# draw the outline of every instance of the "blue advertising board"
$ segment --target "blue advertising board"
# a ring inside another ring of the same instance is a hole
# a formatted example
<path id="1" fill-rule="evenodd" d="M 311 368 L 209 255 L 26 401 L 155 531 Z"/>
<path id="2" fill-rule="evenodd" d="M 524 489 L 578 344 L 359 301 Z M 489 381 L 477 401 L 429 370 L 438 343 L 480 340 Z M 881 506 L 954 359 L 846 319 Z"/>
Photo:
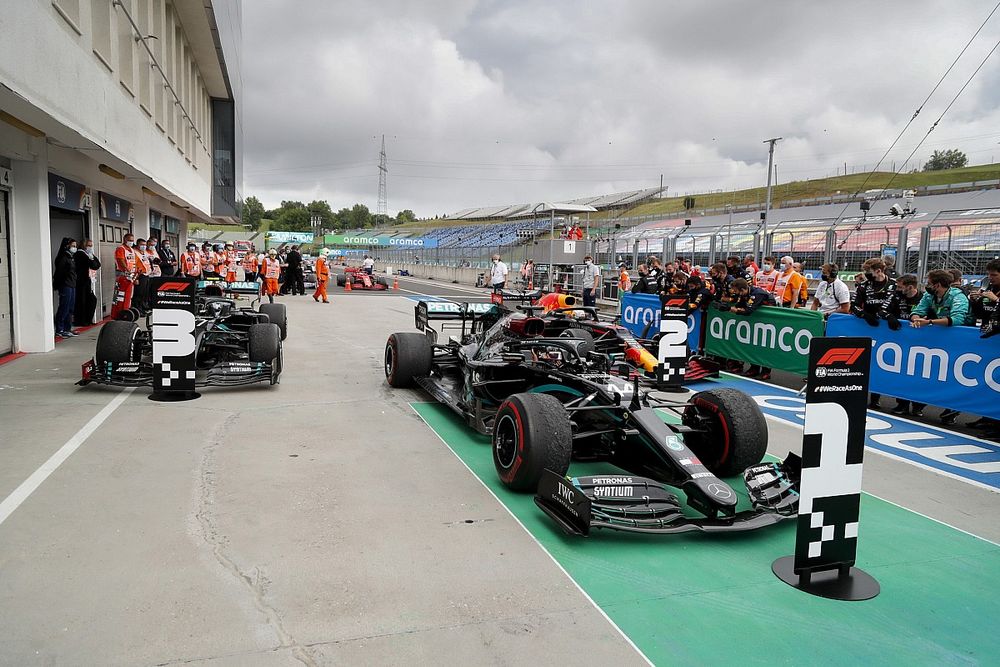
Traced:
<path id="1" fill-rule="evenodd" d="M 653 322 L 647 334 L 650 338 L 659 331 L 659 324 L 661 305 L 659 296 L 651 294 L 628 293 L 623 294 L 621 305 L 621 324 L 636 336 L 641 336 L 647 324 Z M 691 351 L 699 349 L 703 314 L 699 310 L 688 316 L 688 345 Z"/>
<path id="2" fill-rule="evenodd" d="M 961 326 L 955 327 L 932 326 L 915 328 L 905 321 L 899 330 L 892 332 L 884 321 L 875 328 L 861 319 L 850 315 L 834 314 L 829 317 L 826 332 L 827 336 L 865 336 L 873 339 L 870 391 L 993 418 L 1000 418 L 1000 338 L 981 339 L 978 328 Z"/>

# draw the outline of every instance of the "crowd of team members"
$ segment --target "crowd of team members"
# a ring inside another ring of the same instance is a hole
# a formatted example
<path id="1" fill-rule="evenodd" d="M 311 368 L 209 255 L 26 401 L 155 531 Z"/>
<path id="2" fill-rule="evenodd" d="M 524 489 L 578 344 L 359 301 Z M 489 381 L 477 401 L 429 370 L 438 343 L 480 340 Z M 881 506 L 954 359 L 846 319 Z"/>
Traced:
<path id="1" fill-rule="evenodd" d="M 765 305 L 818 310 L 826 317 L 835 312 L 855 315 L 874 327 L 885 321 L 889 329 L 898 330 L 905 319 L 916 328 L 928 326 L 979 326 L 982 339 L 1000 333 L 1000 259 L 987 264 L 987 276 L 981 286 L 965 285 L 960 270 L 930 270 L 923 288 L 914 274 L 897 275 L 892 257 L 871 258 L 865 262 L 861 273 L 854 275 L 854 296 L 839 275 L 839 267 L 832 263 L 822 265 L 820 282 L 810 300 L 807 279 L 801 274 L 801 266 L 790 256 L 764 258 L 760 268 L 750 255 L 743 258 L 732 256 L 710 267 L 706 278 L 697 266 L 692 267 L 683 257 L 665 263 L 652 255 L 638 269 L 638 279 L 633 283 L 625 265 L 620 266 L 619 290 L 665 296 L 686 293 L 691 311 L 706 310 L 713 301 L 718 309 L 746 316 Z M 766 380 L 770 378 L 771 369 L 752 365 L 745 370 L 743 361 L 725 360 L 727 370 Z M 898 398 L 893 414 L 922 416 L 925 405 Z M 1000 431 L 1000 421 L 980 417 L 971 426 Z M 955 424 L 959 412 L 945 409 L 940 415 L 944 424 Z M 872 393 L 870 403 L 872 408 L 881 409 L 881 396 Z"/>

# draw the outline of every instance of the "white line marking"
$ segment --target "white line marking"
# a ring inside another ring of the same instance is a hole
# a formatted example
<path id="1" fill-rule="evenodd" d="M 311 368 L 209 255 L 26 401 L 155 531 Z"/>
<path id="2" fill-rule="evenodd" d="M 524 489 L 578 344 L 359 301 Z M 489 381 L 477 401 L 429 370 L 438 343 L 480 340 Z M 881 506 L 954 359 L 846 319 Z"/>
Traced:
<path id="1" fill-rule="evenodd" d="M 638 654 L 648 665 L 653 666 L 654 664 L 578 583 L 557 560 L 508 507 L 493 491 L 465 462 L 450 446 L 440 434 L 418 413 L 411 402 L 410 407 L 427 426 L 441 441 L 458 460 L 514 520 L 567 578 L 585 598 L 598 612 Z"/>
<path id="2" fill-rule="evenodd" d="M 865 449 L 870 452 L 920 468 L 929 472 L 977 487 L 995 493 L 1000 493 L 1000 490 L 992 486 L 943 470 L 933 467 L 929 465 L 866 445 Z M 800 431 L 803 429 L 802 424 L 776 416 L 765 413 L 765 418 L 782 424 L 790 426 Z"/>
<path id="3" fill-rule="evenodd" d="M 44 463 L 12 492 L 0 505 L 0 526 L 44 481 L 51 474 L 77 450 L 87 439 L 131 394 L 136 388 L 132 387 L 123 390 L 81 428 L 57 451 Z"/>

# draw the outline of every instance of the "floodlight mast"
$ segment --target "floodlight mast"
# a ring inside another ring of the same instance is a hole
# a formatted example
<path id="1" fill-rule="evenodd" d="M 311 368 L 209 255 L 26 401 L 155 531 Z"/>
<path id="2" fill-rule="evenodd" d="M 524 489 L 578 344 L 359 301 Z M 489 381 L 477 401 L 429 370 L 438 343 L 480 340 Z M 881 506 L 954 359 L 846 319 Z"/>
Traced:
<path id="1" fill-rule="evenodd" d="M 763 143 L 769 143 L 768 171 L 766 191 L 765 211 L 763 217 L 762 232 L 761 255 L 758 259 L 759 263 L 763 261 L 763 257 L 767 252 L 767 229 L 768 219 L 771 207 L 772 182 L 774 149 L 776 142 L 782 140 L 782 137 L 767 139 Z"/>

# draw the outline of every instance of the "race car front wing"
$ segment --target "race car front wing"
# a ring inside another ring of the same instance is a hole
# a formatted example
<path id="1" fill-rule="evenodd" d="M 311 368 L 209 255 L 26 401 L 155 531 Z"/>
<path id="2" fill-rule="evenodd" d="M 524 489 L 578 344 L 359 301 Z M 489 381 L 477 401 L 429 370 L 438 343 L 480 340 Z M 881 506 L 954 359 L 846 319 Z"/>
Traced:
<path id="1" fill-rule="evenodd" d="M 266 382 L 277 384 L 280 373 L 280 362 L 277 358 L 274 362 L 221 362 L 206 370 L 197 370 L 195 378 L 195 386 L 235 386 Z M 153 386 L 153 364 L 148 362 L 105 362 L 101 364 L 91 360 L 82 365 L 82 379 L 76 384 L 83 386 L 92 383 L 129 387 Z"/>
<path id="2" fill-rule="evenodd" d="M 679 497 L 661 482 L 626 474 L 615 474 L 569 478 L 546 470 L 539 484 L 534 502 L 568 534 L 588 536 L 592 528 L 603 528 L 631 532 L 665 534 L 699 531 L 708 533 L 746 531 L 762 528 L 797 515 L 800 460 L 796 455 L 791 454 L 781 463 L 766 463 L 748 468 L 744 473 L 744 481 L 753 508 L 717 518 L 693 517 L 684 514 Z"/>

